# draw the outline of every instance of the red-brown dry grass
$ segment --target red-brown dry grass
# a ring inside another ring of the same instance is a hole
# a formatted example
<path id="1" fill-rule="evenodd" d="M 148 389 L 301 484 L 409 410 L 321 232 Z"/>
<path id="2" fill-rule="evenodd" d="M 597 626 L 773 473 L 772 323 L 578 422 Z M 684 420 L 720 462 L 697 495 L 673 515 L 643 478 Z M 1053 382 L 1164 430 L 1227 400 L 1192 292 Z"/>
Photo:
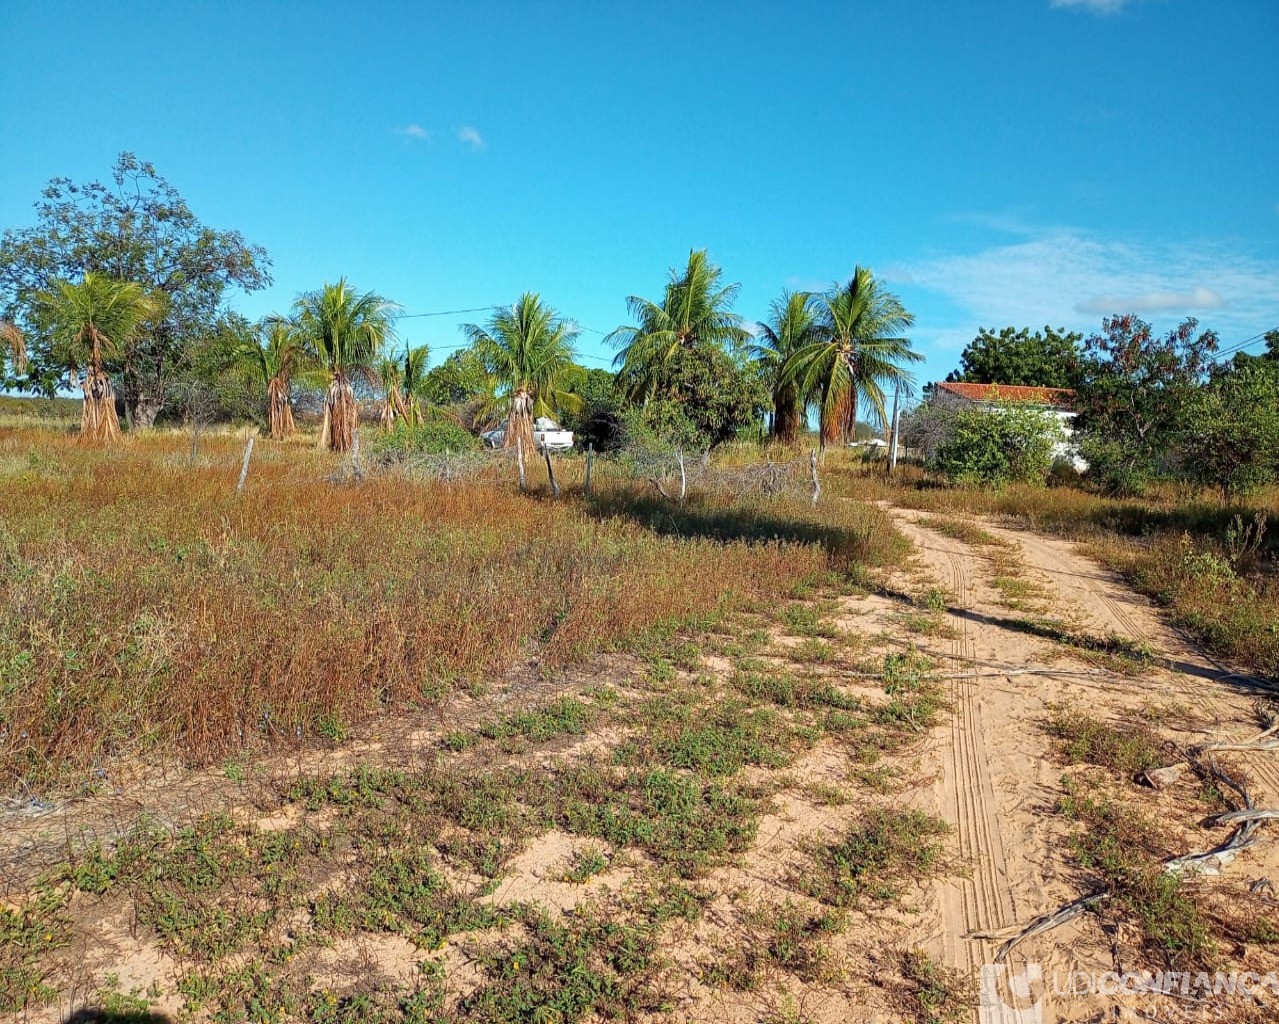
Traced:
<path id="1" fill-rule="evenodd" d="M 660 531 L 627 512 L 625 491 L 614 490 L 607 511 L 578 499 L 552 502 L 518 494 L 513 482 L 427 485 L 380 475 L 353 486 L 329 481 L 337 460 L 303 446 L 260 444 L 242 497 L 234 495 L 241 443 L 232 437 L 207 438 L 194 465 L 182 436 L 128 437 L 112 451 L 81 449 L 66 434 L 0 430 L 0 773 L 5 791 L 21 782 L 64 783 L 120 754 L 176 757 L 194 764 L 222 758 L 246 745 L 341 733 L 346 725 L 382 710 L 433 704 L 458 686 L 484 682 L 534 654 L 551 669 L 609 650 L 631 649 L 736 608 L 771 601 L 873 552 L 892 534 L 878 510 L 841 502 L 840 527 L 809 540 L 732 540 L 706 529 L 707 509 L 688 531 L 673 521 Z M 772 505 L 765 521 L 771 530 L 783 514 Z"/>

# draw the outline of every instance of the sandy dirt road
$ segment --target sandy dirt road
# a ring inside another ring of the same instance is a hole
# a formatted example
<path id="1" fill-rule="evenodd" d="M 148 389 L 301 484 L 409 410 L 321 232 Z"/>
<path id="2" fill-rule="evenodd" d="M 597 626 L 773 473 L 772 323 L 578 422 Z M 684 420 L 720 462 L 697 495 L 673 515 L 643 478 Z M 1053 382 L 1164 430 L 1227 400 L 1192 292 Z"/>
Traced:
<path id="1" fill-rule="evenodd" d="M 1114 574 L 1079 553 L 1071 542 L 979 523 L 1015 552 L 1023 581 L 1038 588 L 1048 615 L 1098 639 L 1118 638 L 1149 651 L 1155 664 L 1135 676 L 1116 675 L 1080 661 L 1061 645 L 1029 628 L 1026 617 L 1008 608 L 990 582 L 994 571 L 984 549 L 928 528 L 929 516 L 894 508 L 896 524 L 914 542 L 925 575 L 946 591 L 949 639 L 924 641 L 952 677 L 954 712 L 949 733 L 934 737 L 934 755 L 942 765 L 934 791 L 938 811 L 952 823 L 968 874 L 940 884 L 941 921 L 929 943 L 946 962 L 977 977 L 1000 943 L 973 936 L 1009 931 L 1087 892 L 1088 879 L 1072 868 L 1067 854 L 1069 833 L 1052 809 L 1062 792 L 1061 767 L 1043 727 L 1055 706 L 1072 707 L 1115 722 L 1159 718 L 1159 707 L 1176 711 L 1177 728 L 1172 738 L 1179 746 L 1255 733 L 1257 692 L 1166 625 L 1157 609 Z M 1009 959 L 1010 974 L 1039 969 L 1047 978 L 1134 968 L 1088 915 L 1018 948 Z M 1123 1019 L 1143 1008 L 1133 999 L 1055 997 L 1048 984 L 1041 1003 L 1005 996 L 1023 1015 L 999 1006 L 985 1008 L 981 1022 Z M 1245 759 L 1255 799 L 1259 806 L 1279 806 L 1279 757 L 1260 752 Z M 1279 868 L 1274 848 L 1264 841 L 1238 859 L 1231 871 L 1247 881 L 1274 874 Z M 1179 828 L 1196 824 L 1172 796 L 1148 790 L 1139 793 L 1154 815 Z M 1218 837 L 1191 834 L 1186 841 L 1205 845 Z"/>

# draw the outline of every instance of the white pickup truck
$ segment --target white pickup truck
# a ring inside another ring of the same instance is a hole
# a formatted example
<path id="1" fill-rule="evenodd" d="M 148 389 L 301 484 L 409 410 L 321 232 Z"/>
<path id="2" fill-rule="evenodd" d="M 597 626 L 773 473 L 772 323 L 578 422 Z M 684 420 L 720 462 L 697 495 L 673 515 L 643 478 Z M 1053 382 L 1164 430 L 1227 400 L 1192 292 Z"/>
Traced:
<path id="1" fill-rule="evenodd" d="M 552 420 L 546 417 L 537 417 L 533 424 L 533 432 L 534 442 L 538 450 L 567 451 L 573 447 L 574 440 L 573 431 L 564 430 Z M 490 448 L 502 448 L 505 438 L 505 427 L 483 432 L 480 436 Z"/>

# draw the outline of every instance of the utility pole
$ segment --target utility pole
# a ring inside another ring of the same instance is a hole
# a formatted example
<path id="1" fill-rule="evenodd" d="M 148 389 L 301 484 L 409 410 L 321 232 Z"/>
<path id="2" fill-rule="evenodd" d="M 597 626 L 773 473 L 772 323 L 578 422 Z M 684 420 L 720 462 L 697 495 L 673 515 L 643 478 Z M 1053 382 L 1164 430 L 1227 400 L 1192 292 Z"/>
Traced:
<path id="1" fill-rule="evenodd" d="M 897 462 L 899 418 L 900 383 L 895 384 L 893 406 L 891 422 L 887 472 L 891 476 L 895 471 Z"/>

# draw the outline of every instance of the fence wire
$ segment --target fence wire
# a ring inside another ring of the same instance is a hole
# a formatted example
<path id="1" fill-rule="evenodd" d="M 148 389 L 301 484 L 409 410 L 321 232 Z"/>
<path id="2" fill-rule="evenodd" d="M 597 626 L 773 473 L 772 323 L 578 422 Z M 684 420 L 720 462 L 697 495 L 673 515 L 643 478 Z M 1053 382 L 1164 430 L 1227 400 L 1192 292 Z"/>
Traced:
<path id="1" fill-rule="evenodd" d="M 653 485 L 665 497 L 680 501 L 693 491 L 713 493 L 721 499 L 734 500 L 805 497 L 815 500 L 819 490 L 811 457 L 781 461 L 717 464 L 709 451 L 688 455 L 677 450 L 631 446 L 606 454 L 576 452 L 571 461 L 593 458 L 596 473 L 607 472 L 612 476 Z M 447 484 L 480 479 L 518 479 L 519 455 L 515 449 L 485 448 L 451 452 L 414 452 L 392 451 L 349 455 L 333 478 L 334 482 L 356 480 L 372 474 L 392 474 L 419 481 Z M 527 473 L 546 458 L 541 450 L 523 454 Z M 568 461 L 561 456 L 551 456 L 558 465 Z"/>

